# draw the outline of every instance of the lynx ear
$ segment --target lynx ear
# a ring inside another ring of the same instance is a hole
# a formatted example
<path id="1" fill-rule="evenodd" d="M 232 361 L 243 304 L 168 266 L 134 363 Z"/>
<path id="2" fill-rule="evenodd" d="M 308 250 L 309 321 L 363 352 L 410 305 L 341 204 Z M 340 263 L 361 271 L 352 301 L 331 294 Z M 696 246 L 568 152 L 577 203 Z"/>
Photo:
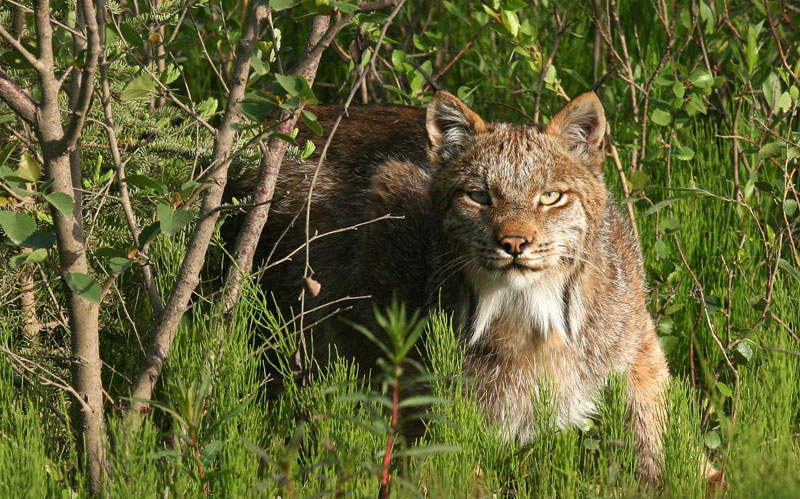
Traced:
<path id="1" fill-rule="evenodd" d="M 546 128 L 547 133 L 562 136 L 569 145 L 569 150 L 577 155 L 588 159 L 593 157 L 601 151 L 602 143 L 606 128 L 606 122 L 602 105 L 594 92 L 587 92 L 572 100 L 569 104 L 556 114 Z"/>
<path id="2" fill-rule="evenodd" d="M 466 145 L 473 134 L 486 132 L 486 126 L 482 119 L 465 105 L 461 100 L 446 91 L 439 91 L 434 96 L 427 109 L 426 126 L 431 147 L 430 153 L 432 161 L 439 158 L 447 159 Z"/>

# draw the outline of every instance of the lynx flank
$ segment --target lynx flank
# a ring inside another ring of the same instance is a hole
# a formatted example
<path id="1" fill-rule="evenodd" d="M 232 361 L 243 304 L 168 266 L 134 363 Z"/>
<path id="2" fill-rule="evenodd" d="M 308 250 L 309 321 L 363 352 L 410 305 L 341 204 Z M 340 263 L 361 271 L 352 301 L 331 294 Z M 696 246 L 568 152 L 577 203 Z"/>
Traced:
<path id="1" fill-rule="evenodd" d="M 395 294 L 412 308 L 431 309 L 440 306 L 452 313 L 466 349 L 465 374 L 474 376 L 480 404 L 510 438 L 531 439 L 535 426 L 532 401 L 541 382 L 552 383 L 559 426 L 579 423 L 592 414 L 596 395 L 612 372 L 626 376 L 629 409 L 640 473 L 650 481 L 659 481 L 665 389 L 670 375 L 647 306 L 640 248 L 628 221 L 608 198 L 602 168 L 605 121 L 602 105 L 592 92 L 574 99 L 544 127 L 485 122 L 453 95 L 439 91 L 426 110 L 397 106 L 352 108 L 337 132 L 314 189 L 310 233 L 324 233 L 389 214 L 401 216 L 319 239 L 311 245 L 310 263 L 322 291 L 306 301 L 307 310 L 343 297 L 371 295 L 373 301 L 353 300 L 348 319 L 373 327 L 371 302 L 385 306 Z M 303 207 L 318 158 L 316 154 L 304 162 L 284 161 L 259 254 L 263 262 L 280 239 L 271 261 L 277 260 L 304 243 L 303 217 L 281 237 Z M 271 269 L 263 280 L 285 311 L 299 308 L 297 301 L 302 285 L 304 257 Z M 356 331 L 335 318 L 318 324 L 315 334 L 336 345 L 340 353 L 367 360 L 376 354 Z M 340 109 L 321 107 L 313 109 L 328 131 Z M 340 304 L 322 308 L 304 321 L 309 325 L 334 310 Z M 245 193 L 254 177 L 244 177 L 231 188 Z M 323 138 L 314 138 L 320 152 Z"/>

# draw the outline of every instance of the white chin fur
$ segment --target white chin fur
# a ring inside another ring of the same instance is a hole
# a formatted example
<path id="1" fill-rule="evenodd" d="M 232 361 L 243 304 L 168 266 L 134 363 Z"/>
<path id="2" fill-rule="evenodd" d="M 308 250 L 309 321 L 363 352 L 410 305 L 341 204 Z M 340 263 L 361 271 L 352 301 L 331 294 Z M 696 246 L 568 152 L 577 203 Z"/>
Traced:
<path id="1" fill-rule="evenodd" d="M 550 268 L 538 272 L 526 271 L 491 271 L 482 268 L 468 274 L 472 276 L 472 284 L 477 300 L 473 321 L 473 331 L 468 341 L 471 346 L 490 334 L 493 327 L 503 330 L 542 335 L 545 340 L 549 334 L 558 334 L 567 344 L 571 336 L 565 318 L 564 289 L 566 277 L 564 269 Z"/>

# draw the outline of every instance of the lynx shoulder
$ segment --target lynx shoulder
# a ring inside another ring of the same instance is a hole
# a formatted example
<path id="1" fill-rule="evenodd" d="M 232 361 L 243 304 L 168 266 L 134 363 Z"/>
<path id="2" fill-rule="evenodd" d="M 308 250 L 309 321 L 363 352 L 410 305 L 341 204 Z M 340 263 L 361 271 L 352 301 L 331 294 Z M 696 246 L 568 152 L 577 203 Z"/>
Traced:
<path id="1" fill-rule="evenodd" d="M 670 375 L 647 307 L 640 249 L 627 220 L 609 198 L 602 171 L 605 114 L 593 92 L 574 99 L 544 127 L 485 122 L 456 97 L 439 91 L 426 110 L 400 106 L 352 108 L 336 134 L 313 190 L 310 232 L 323 234 L 390 214 L 398 216 L 320 238 L 311 245 L 310 265 L 323 288 L 317 296 L 306 300 L 306 310 L 322 307 L 304 319 L 307 325 L 331 313 L 338 305 L 322 306 L 347 297 L 370 295 L 372 300 L 354 300 L 346 313 L 352 321 L 372 326 L 372 303 L 384 306 L 396 295 L 411 308 L 442 308 L 451 313 L 466 350 L 465 373 L 475 377 L 479 403 L 509 438 L 530 439 L 536 426 L 532 401 L 543 381 L 552 384 L 557 426 L 577 424 L 593 413 L 595 397 L 611 373 L 621 373 L 627 381 L 628 404 L 641 473 L 650 480 L 659 480 L 665 389 Z M 296 215 L 302 211 L 318 158 L 315 154 L 306 161 L 284 161 L 259 254 L 262 261 L 279 259 L 304 244 L 305 228 Z M 305 262 L 300 258 L 269 270 L 263 280 L 284 310 L 297 309 Z M 316 325 L 315 334 L 336 345 L 341 353 L 369 361 L 377 352 L 364 349 L 366 343 L 342 321 L 328 320 Z M 340 109 L 323 107 L 313 109 L 327 130 Z M 252 179 L 242 178 L 232 188 L 245 191 Z"/>

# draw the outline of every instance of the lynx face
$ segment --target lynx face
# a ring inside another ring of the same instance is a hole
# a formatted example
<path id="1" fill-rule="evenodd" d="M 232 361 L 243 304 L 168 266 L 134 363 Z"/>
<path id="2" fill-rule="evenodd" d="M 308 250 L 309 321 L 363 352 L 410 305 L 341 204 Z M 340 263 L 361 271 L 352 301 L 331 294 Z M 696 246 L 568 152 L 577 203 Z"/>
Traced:
<path id="1" fill-rule="evenodd" d="M 567 339 L 577 323 L 563 312 L 564 295 L 571 268 L 588 261 L 589 243 L 602 218 L 606 202 L 606 193 L 600 165 L 599 145 L 604 129 L 602 110 L 595 98 L 575 100 L 543 130 L 536 127 L 484 123 L 458 101 L 443 98 L 428 109 L 428 129 L 432 139 L 431 160 L 440 166 L 433 180 L 431 195 L 454 261 L 466 267 L 474 291 L 480 295 L 472 342 L 477 341 L 493 320 L 500 316 L 506 321 L 530 320 L 544 336 L 553 331 Z M 437 130 L 442 140 L 437 144 Z"/>

